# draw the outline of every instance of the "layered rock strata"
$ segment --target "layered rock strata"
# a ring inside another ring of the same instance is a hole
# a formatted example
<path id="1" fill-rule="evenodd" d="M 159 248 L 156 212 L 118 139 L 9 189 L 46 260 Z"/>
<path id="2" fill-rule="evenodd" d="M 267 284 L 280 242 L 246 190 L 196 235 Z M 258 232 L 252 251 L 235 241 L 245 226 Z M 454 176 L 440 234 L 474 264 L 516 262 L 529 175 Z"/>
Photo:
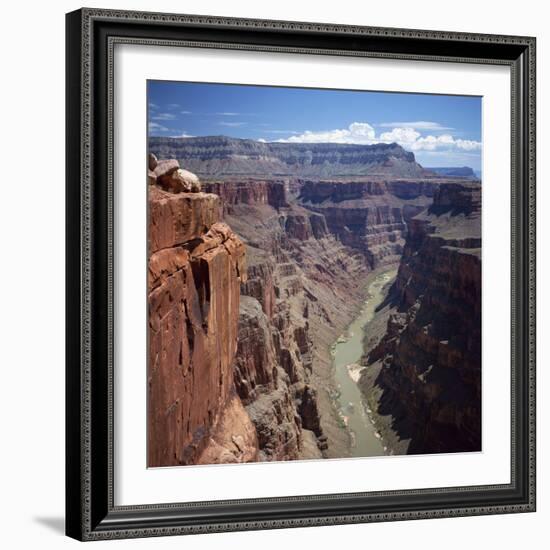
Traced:
<path id="1" fill-rule="evenodd" d="M 391 449 L 397 453 L 429 453 L 475 451 L 481 450 L 481 190 L 477 183 L 440 184 L 430 208 L 409 221 L 409 229 L 397 277 L 386 304 L 388 319 L 385 332 L 380 340 L 370 345 L 360 383 L 375 417 L 375 421 Z"/>
<path id="2" fill-rule="evenodd" d="M 323 215 L 329 230 L 344 244 L 360 251 L 367 259 L 371 270 L 398 262 L 403 250 L 408 221 L 431 203 L 435 190 L 439 187 L 440 180 L 370 180 L 322 181 L 303 180 L 297 201 L 305 208 Z"/>
<path id="3" fill-rule="evenodd" d="M 241 139 L 224 136 L 205 136 L 192 138 L 150 137 L 149 142 L 150 150 L 161 158 L 176 159 L 203 178 L 237 177 L 274 178 L 284 176 L 325 178 L 339 176 L 375 175 L 409 177 L 430 177 L 435 174 L 426 170 L 416 162 L 414 154 L 406 151 L 396 143 L 387 144 L 381 143 L 370 145 L 327 143 L 299 143 L 263 142 L 247 139 Z"/>

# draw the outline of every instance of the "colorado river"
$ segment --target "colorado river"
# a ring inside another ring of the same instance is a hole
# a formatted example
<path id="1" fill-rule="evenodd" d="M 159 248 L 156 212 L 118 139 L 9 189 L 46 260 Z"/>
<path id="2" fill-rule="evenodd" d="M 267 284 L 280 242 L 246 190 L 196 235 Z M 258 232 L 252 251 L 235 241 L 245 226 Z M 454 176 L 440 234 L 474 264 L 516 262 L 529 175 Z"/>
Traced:
<path id="1" fill-rule="evenodd" d="M 360 368 L 358 364 L 363 353 L 363 338 L 368 326 L 374 315 L 374 311 L 383 300 L 384 296 L 383 291 L 384 287 L 396 274 L 396 269 L 391 269 L 377 275 L 367 288 L 368 295 L 357 317 L 348 327 L 344 333 L 331 348 L 335 370 L 335 377 L 338 390 L 337 404 L 342 422 L 346 424 L 352 436 L 351 457 L 380 456 L 385 454 L 383 443 L 379 437 L 363 405 L 362 395 L 357 383 L 352 376 L 357 380 Z"/>

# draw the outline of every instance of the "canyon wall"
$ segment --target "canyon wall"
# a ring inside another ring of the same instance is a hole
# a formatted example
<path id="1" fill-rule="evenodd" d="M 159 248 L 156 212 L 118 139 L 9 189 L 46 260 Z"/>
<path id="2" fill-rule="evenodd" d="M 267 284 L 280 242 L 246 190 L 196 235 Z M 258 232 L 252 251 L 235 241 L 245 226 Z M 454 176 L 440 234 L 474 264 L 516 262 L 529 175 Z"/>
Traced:
<path id="1" fill-rule="evenodd" d="M 481 188 L 478 183 L 465 183 L 440 184 L 434 195 L 433 204 L 425 211 L 408 221 L 409 229 L 397 277 L 386 303 L 387 326 L 380 340 L 369 347 L 360 381 L 378 428 L 395 453 L 424 453 L 481 451 Z"/>
<path id="2" fill-rule="evenodd" d="M 246 280 L 245 247 L 241 241 L 221 219 L 220 199 L 215 195 L 198 192 L 170 192 L 165 190 L 167 178 L 173 179 L 176 168 L 171 167 L 172 172 L 157 178 L 152 170 L 149 187 L 148 332 L 148 465 L 152 467 L 202 463 L 254 461 L 258 455 L 258 442 L 255 429 L 236 391 L 233 379 L 233 368 L 237 346 L 240 293 L 240 284 Z"/>
<path id="3" fill-rule="evenodd" d="M 369 180 L 330 181 L 304 180 L 301 185 L 298 200 L 303 207 L 323 215 L 330 230 L 343 244 L 358 250 L 365 255 L 371 269 L 398 262 L 404 247 L 408 220 L 426 208 L 432 201 L 433 194 L 440 184 L 440 180 Z"/>

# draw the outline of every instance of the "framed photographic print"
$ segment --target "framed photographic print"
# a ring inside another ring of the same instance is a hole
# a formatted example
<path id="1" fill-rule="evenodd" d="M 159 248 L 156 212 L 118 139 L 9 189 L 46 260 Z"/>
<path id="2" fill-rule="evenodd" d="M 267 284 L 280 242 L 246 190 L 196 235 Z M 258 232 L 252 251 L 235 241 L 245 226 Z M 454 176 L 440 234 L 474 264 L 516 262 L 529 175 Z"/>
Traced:
<path id="1" fill-rule="evenodd" d="M 67 535 L 86 540 L 534 511 L 535 507 L 535 38 L 87 9 L 67 14 Z"/>

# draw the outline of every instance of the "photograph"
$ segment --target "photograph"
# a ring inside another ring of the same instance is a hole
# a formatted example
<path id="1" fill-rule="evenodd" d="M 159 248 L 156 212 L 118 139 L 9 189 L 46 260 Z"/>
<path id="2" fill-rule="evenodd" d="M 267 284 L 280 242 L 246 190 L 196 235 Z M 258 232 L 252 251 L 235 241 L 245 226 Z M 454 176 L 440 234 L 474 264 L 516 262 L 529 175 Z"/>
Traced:
<path id="1" fill-rule="evenodd" d="M 201 82 L 147 80 L 147 157 L 142 183 L 135 181 L 135 193 L 147 195 L 146 307 L 147 311 L 147 428 L 147 468 L 482 452 L 482 266 L 483 98 L 479 96 Z"/>
<path id="2" fill-rule="evenodd" d="M 497 550 L 540 549 L 550 534 L 550 475 L 543 475 L 550 455 L 550 409 L 544 402 L 550 303 L 550 218 L 550 164 L 547 160 L 550 77 L 550 35 L 545 3 L 527 0 L 514 8 L 471 0 L 448 6 L 437 0 L 378 2 L 267 2 L 199 0 L 157 2 L 130 0 L 49 3 L 32 0 L 3 5 L 3 116 L 5 196 L 3 212 L 3 360 L 2 547 L 11 550 L 71 550 L 91 541 L 111 550 L 360 550 Z M 21 169 L 41 174 L 29 190 Z"/>

